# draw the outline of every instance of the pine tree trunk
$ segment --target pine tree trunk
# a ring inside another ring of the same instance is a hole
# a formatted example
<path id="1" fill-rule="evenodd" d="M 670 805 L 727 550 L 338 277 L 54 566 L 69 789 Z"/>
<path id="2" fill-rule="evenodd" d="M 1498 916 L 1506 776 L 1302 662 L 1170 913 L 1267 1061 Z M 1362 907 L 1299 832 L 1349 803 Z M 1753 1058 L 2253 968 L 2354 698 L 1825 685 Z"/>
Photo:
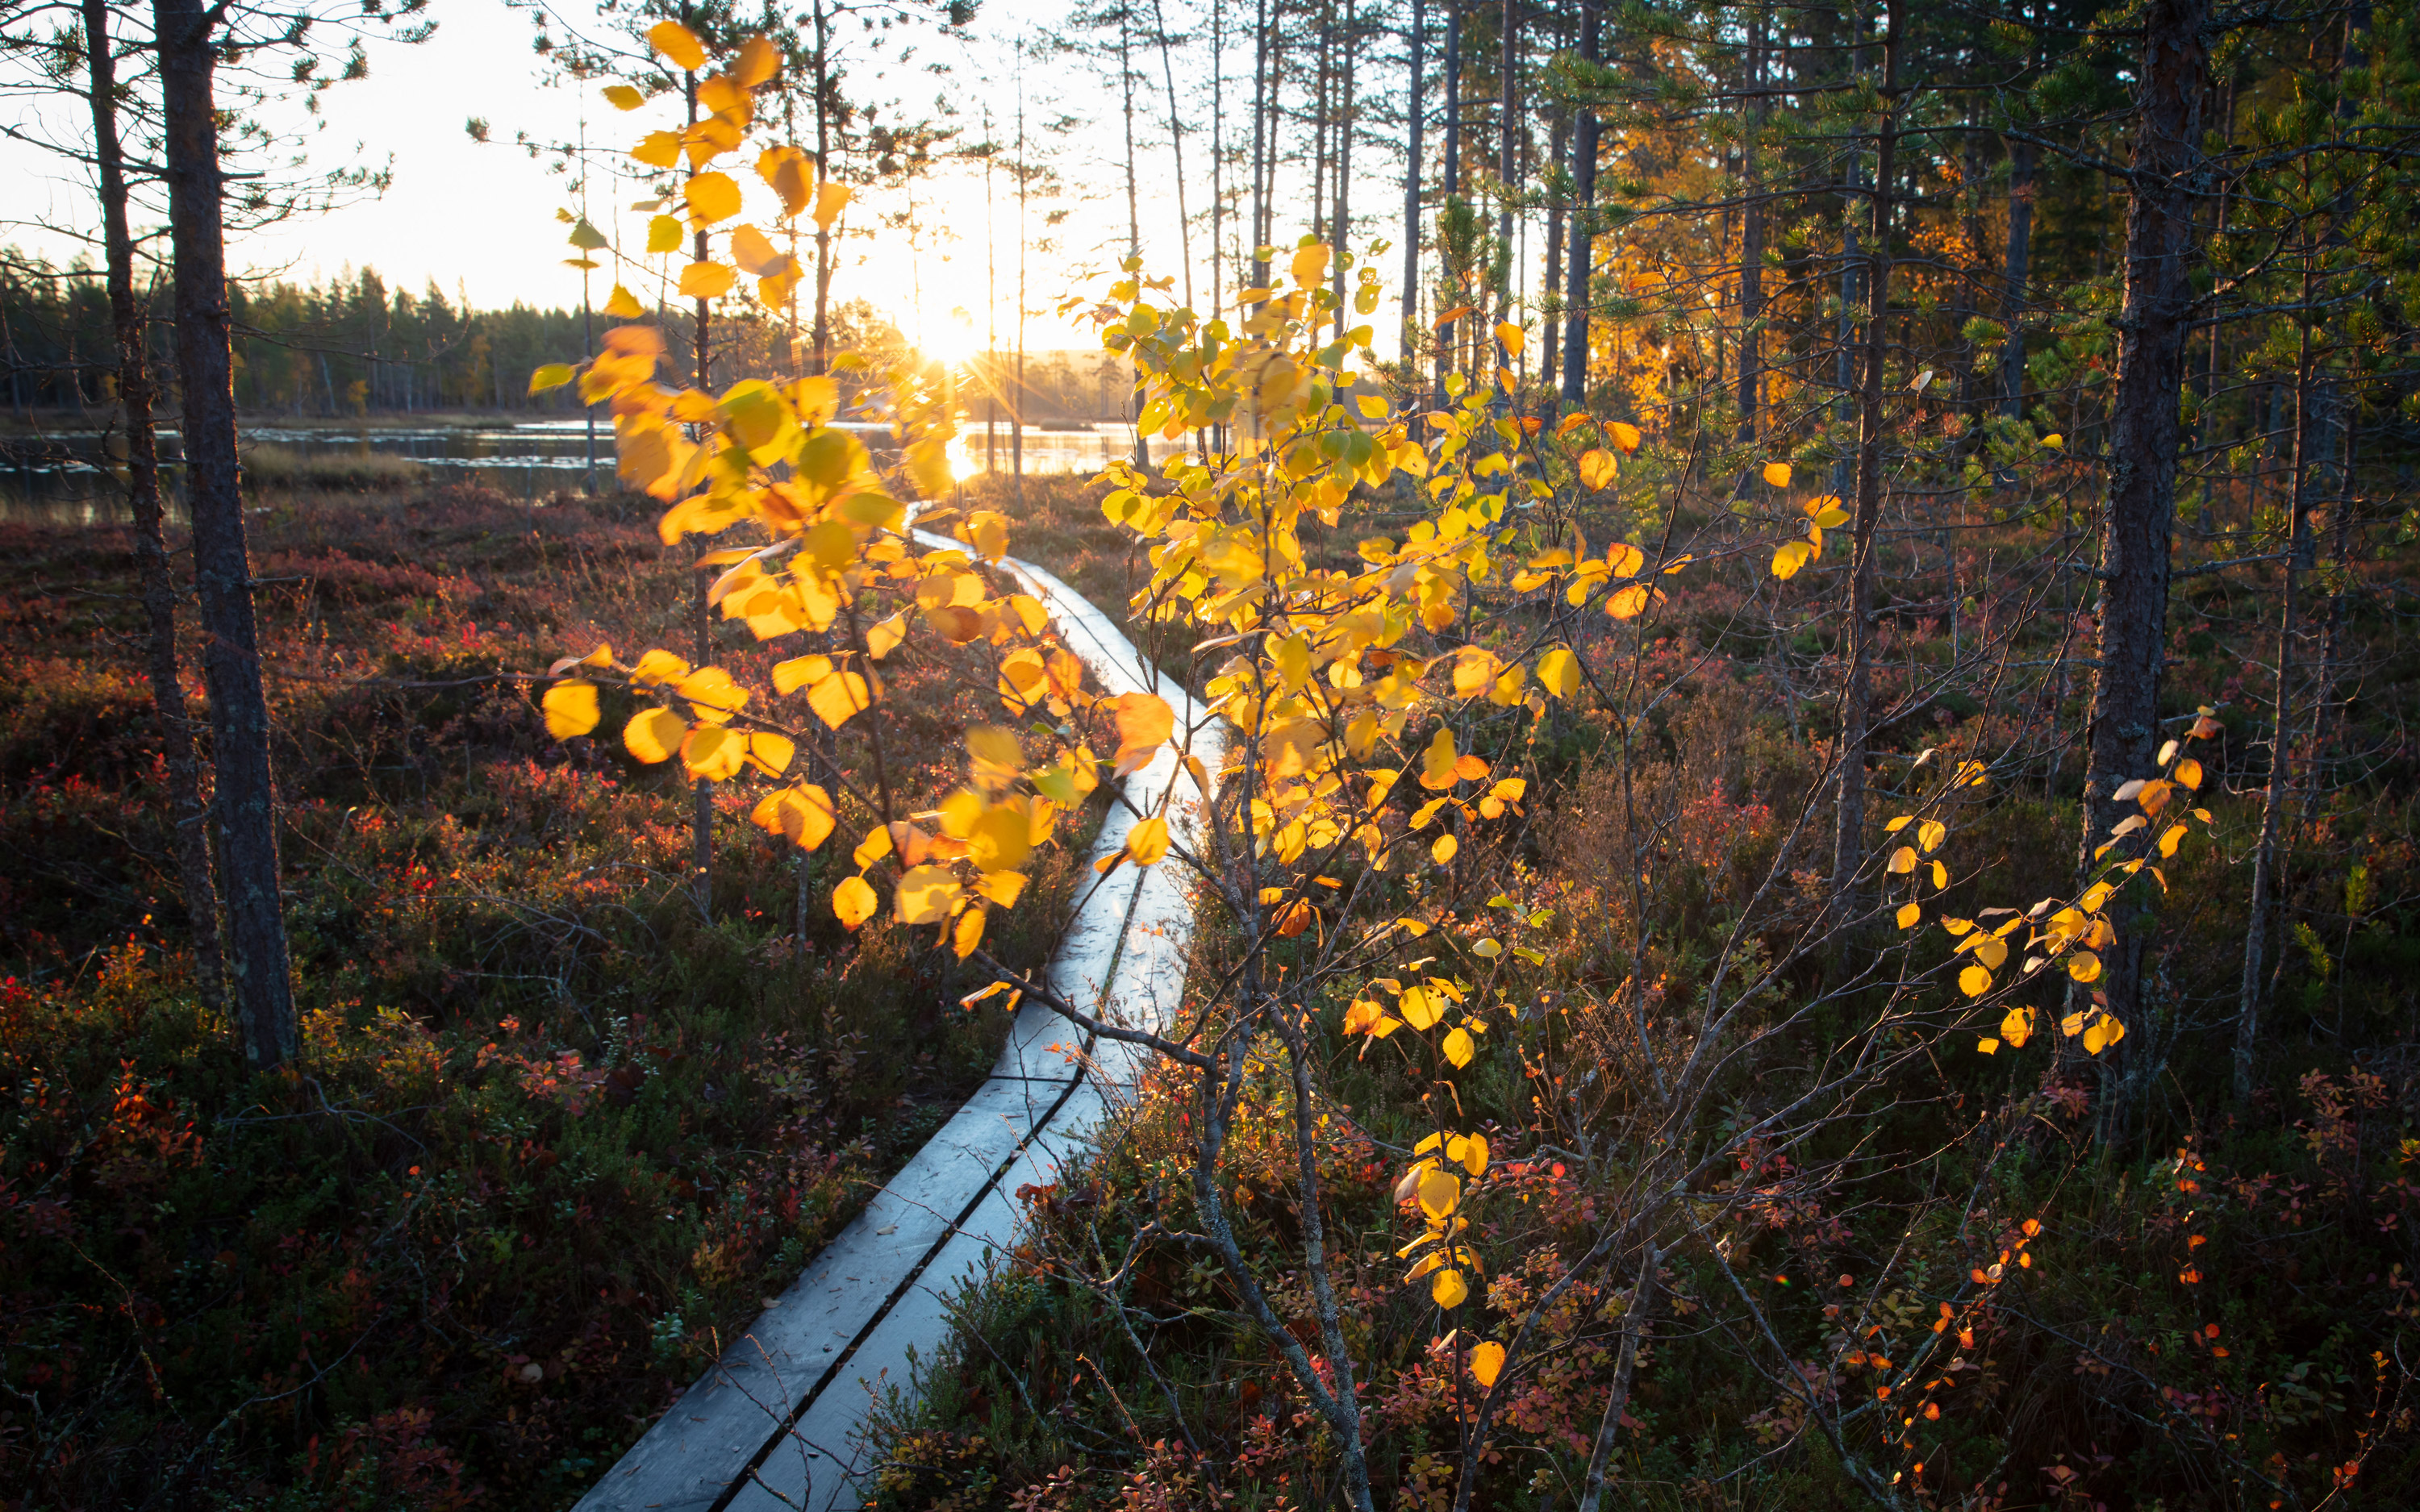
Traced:
<path id="1" fill-rule="evenodd" d="M 1758 140 L 1767 112 L 1763 93 L 1767 19 L 1760 10 L 1749 42 L 1747 68 L 1748 88 L 1753 92 L 1742 157 L 1744 189 L 1740 295 L 1741 327 L 1737 383 L 1739 421 L 1737 434 L 1741 443 L 1752 443 L 1757 437 L 1761 390 L 1761 332 L 1763 305 L 1761 275 L 1764 248 Z"/>
<path id="2" fill-rule="evenodd" d="M 1407 64 L 1406 162 L 1404 188 L 1404 255 L 1401 303 L 1401 358 L 1408 374 L 1418 356 L 1424 115 L 1422 51 L 1424 46 L 1426 16 L 1424 0 L 1411 0 L 1410 22 L 1405 37 Z"/>
<path id="3" fill-rule="evenodd" d="M 215 51 L 201 0 L 155 0 L 173 248 L 176 339 L 181 393 L 183 444 L 216 772 L 213 810 L 218 824 L 237 1017 L 247 1057 L 257 1070 L 281 1065 L 297 1052 L 297 1028 L 280 889 L 276 797 L 240 485 L 231 337 L 221 217 L 224 188 L 214 96 Z"/>
<path id="4" fill-rule="evenodd" d="M 2295 382 L 2296 416 L 2289 492 L 2288 529 L 2279 614 L 2273 707 L 2271 767 L 2263 793 L 2261 818 L 2255 845 L 2232 1064 L 2234 1098 L 2239 1106 L 2249 1103 L 2265 992 L 2265 948 L 2272 930 L 2283 817 L 2291 794 L 2292 696 L 2295 640 L 2298 635 L 2300 570 L 2310 543 L 2307 523 L 2312 437 L 2313 381 L 2311 324 L 2307 316 L 2300 322 Z M 2317 291 L 2308 260 L 2315 252 L 2306 241 L 2301 301 L 2307 312 Z"/>
<path id="5" fill-rule="evenodd" d="M 1335 334 L 1341 340 L 1347 327 L 1346 260 L 1350 239 L 1350 211 L 1351 151 L 1355 122 L 1355 94 L 1356 8 L 1354 0 L 1345 0 L 1342 73 L 1338 81 L 1339 104 L 1332 134 L 1337 147 L 1332 237 L 1335 254 L 1331 263 L 1336 301 Z"/>
<path id="6" fill-rule="evenodd" d="M 2005 419 L 2022 418 L 2025 368 L 2024 331 L 2036 158 L 2036 148 L 2029 140 L 2010 143 L 2011 162 L 2004 269 L 2006 330 L 2000 374 L 2000 411 Z"/>
<path id="7" fill-rule="evenodd" d="M 2130 170 L 2117 373 L 2112 405 L 2107 491 L 2100 534 L 2097 661 L 2090 709 L 2079 872 L 2130 808 L 2113 797 L 2120 784 L 2155 775 L 2161 678 L 2165 649 L 2176 474 L 2180 440 L 2180 395 L 2194 301 L 2190 270 L 2202 103 L 2208 84 L 2208 0 L 2151 0 L 2143 15 L 2143 55 Z M 2125 1025 L 2136 1011 L 2153 899 L 2149 882 L 2137 877 L 2108 909 L 2115 931 L 2098 984 L 2109 1012 Z"/>
<path id="8" fill-rule="evenodd" d="M 128 194 L 116 105 L 116 83 L 107 0 L 84 0 L 90 95 L 110 303 L 116 345 L 117 378 L 128 443 L 128 498 L 135 530 L 135 562 L 147 624 L 147 667 L 161 734 L 176 838 L 175 855 L 192 941 L 194 980 L 198 1000 L 213 1012 L 225 1009 L 216 890 L 210 855 L 208 809 L 203 800 L 193 729 L 180 678 L 176 621 L 176 591 L 164 541 L 146 323 L 132 285 L 132 243 L 127 217 Z"/>
<path id="9" fill-rule="evenodd" d="M 1899 63 L 1902 30 L 1900 6 L 1893 0 L 1886 8 L 1888 33 L 1884 42 L 1883 116 L 1876 136 L 1876 170 L 1870 202 L 1869 238 L 1860 276 L 1867 307 L 1857 400 L 1859 423 L 1848 612 L 1849 651 L 1841 703 L 1833 884 L 1835 896 L 1853 900 L 1856 875 L 1863 862 L 1866 779 L 1875 631 L 1873 609 L 1877 574 L 1877 535 L 1883 507 L 1884 390 L 1893 250 L 1891 244 L 1898 131 Z"/>
<path id="10" fill-rule="evenodd" d="M 1566 408 L 1577 409 L 1585 404 L 1594 234 L 1592 208 L 1598 166 L 1600 124 L 1594 111 L 1582 107 L 1575 124 L 1574 150 L 1575 190 L 1565 279 L 1564 352 L 1561 372 L 1561 399 Z M 1600 60 L 1599 16 L 1596 5 L 1581 0 L 1579 51 L 1582 60 L 1592 65 Z"/>

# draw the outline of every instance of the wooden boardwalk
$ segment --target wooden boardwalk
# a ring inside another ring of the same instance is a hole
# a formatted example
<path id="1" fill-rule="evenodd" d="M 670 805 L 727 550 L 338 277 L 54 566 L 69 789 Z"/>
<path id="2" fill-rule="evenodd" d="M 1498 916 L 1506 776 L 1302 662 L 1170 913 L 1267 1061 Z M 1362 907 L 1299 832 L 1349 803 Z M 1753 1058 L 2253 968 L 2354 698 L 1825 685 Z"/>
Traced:
<path id="1" fill-rule="evenodd" d="M 860 1503 L 861 1431 L 869 1408 L 883 1393 L 913 1396 L 917 1362 L 930 1362 L 951 1335 L 946 1300 L 1017 1242 L 1019 1185 L 1056 1181 L 1065 1163 L 1083 1158 L 1143 1054 L 1118 1041 L 1082 1042 L 1066 1022 L 1036 1003 L 1022 1006 L 992 1076 L 723 1356 L 582 1500 L 577 1512 L 769 1512 L 783 1507 L 821 1512 Z M 1178 1008 L 1193 917 L 1183 872 L 1173 860 L 1147 870 L 1121 867 L 1084 898 L 1048 968 L 1049 985 L 1107 1022 L 1156 1026 Z M 1219 770 L 1224 740 L 1182 688 L 1156 674 L 1108 616 L 1051 575 L 1013 560 L 1007 566 L 1049 609 L 1065 644 L 1085 659 L 1107 694 L 1146 689 L 1167 699 L 1207 772 Z M 1174 786 L 1171 829 L 1189 841 L 1201 795 L 1171 748 L 1125 780 L 1133 807 L 1147 811 Z M 1111 810 L 1090 853 L 1094 859 L 1121 851 L 1135 815 L 1123 806 Z M 950 550 L 960 544 L 920 532 L 925 545 Z"/>

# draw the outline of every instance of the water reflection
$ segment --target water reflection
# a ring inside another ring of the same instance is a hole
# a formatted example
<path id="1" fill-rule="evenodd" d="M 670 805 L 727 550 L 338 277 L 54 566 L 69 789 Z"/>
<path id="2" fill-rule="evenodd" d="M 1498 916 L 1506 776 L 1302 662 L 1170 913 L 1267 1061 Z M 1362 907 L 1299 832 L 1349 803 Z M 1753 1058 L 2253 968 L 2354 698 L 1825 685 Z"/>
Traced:
<path id="1" fill-rule="evenodd" d="M 241 433 L 249 468 L 257 484 L 340 487 L 410 479 L 417 470 L 437 480 L 451 472 L 530 499 L 564 489 L 613 486 L 613 440 L 610 425 L 597 426 L 593 452 L 585 421 L 572 419 L 465 425 L 316 427 L 269 422 L 247 425 Z M 125 521 L 122 439 L 98 428 L 66 428 L 0 438 L 0 521 L 94 525 Z M 1031 475 L 1093 473 L 1111 460 L 1135 455 L 1130 428 L 1104 426 L 1026 430 L 1021 442 L 1022 467 Z M 970 426 L 952 447 L 952 462 L 962 477 L 1010 470 L 1018 448 L 1007 427 Z M 159 436 L 163 487 L 171 521 L 182 522 L 180 443 L 174 428 Z M 843 422 L 880 457 L 891 450 L 890 432 L 882 425 Z M 1155 464 L 1182 449 L 1175 443 L 1154 438 L 1148 450 Z"/>

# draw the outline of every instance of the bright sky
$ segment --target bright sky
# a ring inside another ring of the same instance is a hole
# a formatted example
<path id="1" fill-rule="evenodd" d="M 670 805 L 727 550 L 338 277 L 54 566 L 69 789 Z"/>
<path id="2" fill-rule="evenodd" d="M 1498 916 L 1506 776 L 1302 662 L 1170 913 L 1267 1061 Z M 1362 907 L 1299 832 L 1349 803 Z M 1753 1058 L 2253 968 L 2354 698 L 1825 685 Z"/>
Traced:
<path id="1" fill-rule="evenodd" d="M 237 253 L 256 267 L 288 266 L 302 276 L 368 262 L 396 285 L 418 288 L 433 278 L 451 295 L 458 286 L 477 304 L 577 302 L 581 285 L 556 208 L 578 208 L 550 153 L 532 158 L 516 137 L 556 143 L 577 137 L 584 102 L 590 147 L 625 147 L 647 131 L 677 123 L 678 101 L 668 97 L 628 115 L 547 75 L 526 15 L 493 0 L 435 0 L 438 36 L 419 47 L 372 44 L 370 77 L 327 93 L 325 143 L 364 145 L 359 159 L 373 165 L 393 153 L 395 184 L 383 197 L 248 239 Z M 915 336 L 952 349 L 981 346 L 985 307 L 985 213 L 981 173 L 954 167 L 902 189 L 876 190 L 851 208 L 844 224 L 861 234 L 845 238 L 834 299 L 866 298 Z M 882 89 L 930 102 L 946 85 L 923 66 L 946 57 L 955 68 L 945 87 L 966 112 L 969 140 L 980 137 L 982 99 L 1001 93 L 1014 111 L 1013 87 L 979 76 L 964 47 L 931 42 Z M 1040 310 L 1027 334 L 1030 347 L 1094 345 L 1092 335 L 1047 313 L 1077 278 L 1082 259 L 1043 252 L 1029 258 L 1029 307 Z M 600 173 L 589 191 L 587 212 L 618 245 L 643 246 L 645 214 L 628 209 L 639 191 L 610 193 Z M 1015 303 L 1015 208 L 1005 175 L 998 177 L 993 215 L 1003 324 Z M 745 218 L 771 230 L 773 198 L 743 165 L 732 171 L 749 191 Z M 1016 34 L 1015 0 L 996 0 L 983 17 L 984 29 Z M 464 124 L 474 115 L 489 122 L 489 144 L 473 142 Z M 911 200 L 919 233 L 903 228 Z M 594 295 L 600 302 L 611 288 L 603 272 Z M 971 51 L 997 59 L 1005 51 L 996 45 Z"/>
<path id="2" fill-rule="evenodd" d="M 371 42 L 369 76 L 323 95 L 325 127 L 310 138 L 314 167 L 393 162 L 394 183 L 385 195 L 236 239 L 229 259 L 236 270 L 305 280 L 368 264 L 396 287 L 460 290 L 476 305 L 576 303 L 582 290 L 555 210 L 574 203 L 549 153 L 533 157 L 515 140 L 569 141 L 581 131 L 581 93 L 548 77 L 527 15 L 497 0 L 433 0 L 437 35 L 420 47 Z M 1018 238 L 1013 181 L 998 172 L 988 208 L 982 171 L 958 164 L 905 187 L 873 191 L 850 208 L 835 299 L 865 298 L 937 351 L 980 348 L 995 309 L 1003 344 L 1012 339 Z M 1126 237 L 1113 80 L 1079 53 L 1026 64 L 1022 85 L 1033 154 L 1050 154 L 1066 193 L 1028 212 L 1028 348 L 1095 346 L 1090 330 L 1050 313 L 1067 292 L 1098 292 Z M 969 144 L 989 135 L 1013 148 L 1018 86 L 1016 40 L 1065 20 L 1066 7 L 1051 0 L 985 0 L 970 43 L 925 34 L 913 59 L 870 88 L 873 57 L 858 52 L 851 92 L 907 98 L 907 116 L 950 110 Z M 1147 266 L 1156 273 L 1177 271 L 1177 224 L 1161 98 L 1147 85 L 1137 100 L 1145 161 L 1140 212 Z M 0 144 L 0 179 L 12 184 L 6 216 L 91 224 L 89 194 L 28 148 Z M 678 123 L 671 98 L 623 115 L 590 88 L 584 102 L 591 147 L 626 147 L 647 130 Z M 628 208 L 637 191 L 608 193 L 599 175 L 586 208 L 617 244 L 643 246 L 644 215 Z M 1207 142 L 1192 124 L 1206 121 L 1206 100 L 1187 103 L 1187 178 L 1196 217 L 1207 200 Z M 16 220 L 0 237 L 63 260 L 75 249 Z M 1248 48 L 1229 39 L 1229 109 L 1241 108 L 1251 68 Z M 1393 200 L 1392 166 L 1372 163 L 1357 199 L 1374 208 Z M 733 172 L 751 191 L 743 217 L 770 229 L 769 194 L 742 165 Z M 1207 88 L 1204 55 L 1178 59 L 1179 85 Z M 473 116 L 489 122 L 489 143 L 474 143 L 464 125 Z M 589 16 L 591 0 L 558 0 L 559 14 Z M 1197 220 L 1195 265 L 1206 285 L 1206 244 Z M 1074 115 L 1092 119 L 1054 134 L 1051 122 Z M 594 297 L 611 292 L 603 273 Z"/>

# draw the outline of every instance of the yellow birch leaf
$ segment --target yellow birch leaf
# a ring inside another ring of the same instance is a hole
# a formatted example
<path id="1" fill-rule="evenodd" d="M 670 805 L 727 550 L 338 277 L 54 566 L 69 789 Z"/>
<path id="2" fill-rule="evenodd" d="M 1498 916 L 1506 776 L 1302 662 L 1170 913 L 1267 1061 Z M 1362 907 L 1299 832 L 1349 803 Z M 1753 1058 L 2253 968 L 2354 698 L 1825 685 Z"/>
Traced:
<path id="1" fill-rule="evenodd" d="M 1796 574 L 1813 555 L 1812 548 L 1805 541 L 1792 541 L 1776 549 L 1771 563 L 1771 570 L 1776 579 L 1785 581 Z"/>
<path id="2" fill-rule="evenodd" d="M 730 70 L 733 83 L 741 89 L 752 89 L 770 81 L 779 68 L 778 53 L 769 39 L 760 35 L 748 38 L 741 45 Z"/>
<path id="3" fill-rule="evenodd" d="M 585 734 L 595 728 L 600 717 L 597 692 L 595 685 L 585 682 L 571 681 L 555 684 L 545 695 L 542 703 L 548 732 L 553 738 L 564 739 Z"/>
<path id="4" fill-rule="evenodd" d="M 695 35 L 676 22 L 666 20 L 650 28 L 646 35 L 650 46 L 678 68 L 691 72 L 702 68 L 706 60 L 703 45 Z"/>
<path id="5" fill-rule="evenodd" d="M 817 184 L 813 217 L 819 228 L 828 231 L 843 211 L 851 198 L 851 190 L 844 185 L 827 181 Z"/>
<path id="6" fill-rule="evenodd" d="M 736 282 L 736 271 L 729 266 L 710 261 L 694 261 L 683 268 L 678 284 L 678 291 L 682 297 L 693 299 L 714 299 L 727 293 Z"/>
<path id="7" fill-rule="evenodd" d="M 903 875 L 895 889 L 894 905 L 901 921 L 909 925 L 935 924 L 946 919 L 965 889 L 947 867 L 936 865 L 914 866 Z"/>
<path id="8" fill-rule="evenodd" d="M 1468 1368 L 1483 1388 L 1493 1388 L 1499 1376 L 1506 1358 L 1506 1351 L 1503 1346 L 1492 1340 L 1473 1346 L 1467 1357 Z"/>
<path id="9" fill-rule="evenodd" d="M 1765 464 L 1761 471 L 1764 482 L 1773 487 L 1787 488 L 1791 481 L 1792 471 L 1790 463 L 1777 461 Z"/>
<path id="10" fill-rule="evenodd" d="M 2191 790 L 2197 790 L 2203 779 L 2203 770 L 2200 764 L 2195 759 L 2187 758 L 2177 764 L 2173 771 L 2174 780 Z"/>
<path id="11" fill-rule="evenodd" d="M 1465 1029 L 1457 1027 L 1447 1036 L 1441 1047 L 1446 1058 L 1457 1069 L 1466 1067 L 1474 1057 L 1475 1045 L 1471 1037 Z"/>
<path id="12" fill-rule="evenodd" d="M 668 130 L 647 132 L 630 150 L 631 157 L 648 166 L 669 170 L 678 162 L 680 151 L 680 137 Z"/>
<path id="13" fill-rule="evenodd" d="M 1999 1026 L 2001 1035 L 2012 1047 L 2022 1048 L 2033 1032 L 2033 1011 L 2029 1007 L 2019 1005 L 2009 1010 Z"/>
<path id="14" fill-rule="evenodd" d="M 974 905 L 959 915 L 951 931 L 952 949 L 957 958 L 963 960 L 972 953 L 981 942 L 987 915 L 985 908 Z"/>
<path id="15" fill-rule="evenodd" d="M 2182 824 L 2176 824 L 2163 833 L 2158 842 L 2159 853 L 2164 858 L 2173 856 L 2187 833 L 2187 826 Z"/>
<path id="16" fill-rule="evenodd" d="M 1138 865 L 1148 866 L 1156 864 L 1165 857 L 1170 846 L 1169 827 L 1164 817 L 1155 815 L 1138 822 L 1129 832 L 1125 851 L 1125 855 Z"/>
<path id="17" fill-rule="evenodd" d="M 647 254 L 655 255 L 680 251 L 685 239 L 685 229 L 678 218 L 669 215 L 656 215 L 649 219 L 646 245 Z"/>
<path id="18" fill-rule="evenodd" d="M 1948 884 L 1948 874 L 1945 863 L 1939 860 L 1935 860 L 1931 863 L 1931 876 L 1932 884 L 1936 888 L 1946 888 Z"/>
<path id="19" fill-rule="evenodd" d="M 1450 864 L 1458 852 L 1459 841 L 1450 832 L 1440 835 L 1431 845 L 1432 859 L 1439 866 Z"/>
<path id="20" fill-rule="evenodd" d="M 568 363 L 551 363 L 541 365 L 533 372 L 527 392 L 532 395 L 568 384 L 574 377 L 574 368 Z"/>
<path id="21" fill-rule="evenodd" d="M 813 167 L 803 151 L 794 147 L 780 146 L 767 148 L 757 159 L 756 170 L 762 179 L 778 193 L 783 203 L 784 218 L 795 217 L 807 207 L 813 192 Z"/>
<path id="22" fill-rule="evenodd" d="M 1449 1172 L 1431 1165 L 1422 1170 L 1416 1190 L 1417 1200 L 1421 1211 L 1429 1219 L 1441 1221 L 1452 1215 L 1458 1206 L 1462 1188 L 1461 1179 Z"/>
<path id="23" fill-rule="evenodd" d="M 684 184 L 684 198 L 694 223 L 708 224 L 738 214 L 742 202 L 739 187 L 730 176 L 718 170 L 696 174 Z"/>
<path id="24" fill-rule="evenodd" d="M 1539 658 L 1536 674 L 1541 685 L 1550 693 L 1559 698 L 1568 698 L 1575 692 L 1579 685 L 1580 671 L 1575 654 L 1567 648 L 1558 647 L 1547 652 Z"/>
<path id="25" fill-rule="evenodd" d="M 1902 845 L 1895 849 L 1888 859 L 1887 868 L 1892 874 L 1904 875 L 1914 872 L 1918 859 L 1916 850 L 1912 847 Z"/>
<path id="26" fill-rule="evenodd" d="M 1447 1269 L 1436 1272 L 1431 1282 L 1432 1298 L 1439 1307 L 1450 1310 L 1460 1305 L 1468 1297 L 1468 1288 L 1459 1270 Z"/>
<path id="27" fill-rule="evenodd" d="M 1526 344 L 1526 333 L 1522 328 L 1509 322 L 1499 322 L 1495 329 L 1495 334 L 1506 353 L 1512 356 L 1518 356 L 1524 351 Z"/>
<path id="28" fill-rule="evenodd" d="M 2000 1041 L 1988 1037 L 1978 1038 L 1977 1048 L 1980 1054 L 1994 1055 L 2000 1046 Z"/>
<path id="29" fill-rule="evenodd" d="M 1416 986 L 1404 990 L 1399 995 L 1398 1013 L 1413 1029 L 1424 1031 L 1433 1026 L 1441 1019 L 1444 1006 L 1440 997 Z"/>
<path id="30" fill-rule="evenodd" d="M 772 775 L 778 776 L 785 772 L 795 754 L 795 742 L 785 735 L 772 733 L 755 733 L 748 736 L 748 753 L 752 762 L 760 764 Z"/>
<path id="31" fill-rule="evenodd" d="M 1934 820 L 1926 820 L 1918 827 L 1919 844 L 1925 852 L 1930 853 L 1938 850 L 1946 839 L 1947 830 L 1944 823 Z"/>
<path id="32" fill-rule="evenodd" d="M 2099 956 L 2091 950 L 2077 950 L 2067 958 L 2066 968 L 2071 978 L 2079 982 L 2088 983 L 2099 979 L 2102 970 L 2102 964 Z"/>
<path id="33" fill-rule="evenodd" d="M 752 224 L 743 223 L 731 231 L 729 246 L 732 258 L 743 270 L 754 275 L 763 276 L 779 270 L 787 260 L 786 255 L 775 248 L 767 237 Z"/>
<path id="34" fill-rule="evenodd" d="M 712 781 L 727 781 L 743 770 L 748 746 L 747 736 L 717 724 L 701 724 L 692 728 L 681 743 L 680 752 L 686 771 L 691 778 Z"/>
<path id="35" fill-rule="evenodd" d="M 1618 462 L 1613 454 L 1602 449 L 1590 449 L 1580 457 L 1577 470 L 1584 486 L 1592 490 L 1606 487 L 1613 482 L 1618 472 Z"/>
<path id="36" fill-rule="evenodd" d="M 830 728 L 837 729 L 856 714 L 870 706 L 867 685 L 863 677 L 854 672 L 843 671 L 827 676 L 809 689 L 810 708 Z"/>
<path id="37" fill-rule="evenodd" d="M 1115 756 L 1116 775 L 1123 777 L 1148 764 L 1160 745 L 1168 740 L 1173 729 L 1173 710 L 1164 700 L 1146 692 L 1136 691 L 1120 695 L 1111 705 L 1120 742 Z"/>
<path id="38" fill-rule="evenodd" d="M 644 310 L 633 294 L 624 285 L 617 283 L 603 308 L 607 316 L 622 319 L 636 319 L 644 314 Z"/>
<path id="39" fill-rule="evenodd" d="M 1643 584 L 1635 583 L 1619 590 L 1607 598 L 1606 612 L 1616 619 L 1625 620 L 1637 617 L 1646 609 L 1653 600 L 1662 596 L 1661 591 Z"/>
<path id="40" fill-rule="evenodd" d="M 832 897 L 833 913 L 845 928 L 853 932 L 873 917 L 878 906 L 878 902 L 873 888 L 861 877 L 853 876 L 843 880 L 835 888 Z"/>
<path id="41" fill-rule="evenodd" d="M 1643 440 L 1642 432 L 1637 427 L 1626 423 L 1613 422 L 1606 424 L 1604 430 L 1619 451 L 1625 455 L 1635 454 Z"/>
<path id="42" fill-rule="evenodd" d="M 1978 964 L 1970 964 L 1962 971 L 1959 980 L 1960 988 L 1968 997 L 1979 996 L 1990 990 L 1993 984 L 1992 973 Z"/>
<path id="43" fill-rule="evenodd" d="M 1921 906 L 1914 902 L 1901 906 L 1897 912 L 1896 918 L 1898 927 L 1902 930 L 1909 929 L 1920 922 L 1922 913 Z"/>
<path id="44" fill-rule="evenodd" d="M 2106 1026 L 2114 1023 L 2113 1019 L 2104 1014 L 2083 1033 L 2083 1043 L 2088 1054 L 2097 1056 L 2111 1042 Z"/>
<path id="45" fill-rule="evenodd" d="M 637 88 L 626 84 L 616 84 L 605 87 L 602 92 L 604 98 L 617 109 L 625 112 L 640 108 L 644 102 L 644 97 Z"/>
<path id="46" fill-rule="evenodd" d="M 655 764 L 669 760 L 680 744 L 689 728 L 686 720 L 668 709 L 658 707 L 645 710 L 631 718 L 626 725 L 624 734 L 626 748 L 642 763 Z"/>

